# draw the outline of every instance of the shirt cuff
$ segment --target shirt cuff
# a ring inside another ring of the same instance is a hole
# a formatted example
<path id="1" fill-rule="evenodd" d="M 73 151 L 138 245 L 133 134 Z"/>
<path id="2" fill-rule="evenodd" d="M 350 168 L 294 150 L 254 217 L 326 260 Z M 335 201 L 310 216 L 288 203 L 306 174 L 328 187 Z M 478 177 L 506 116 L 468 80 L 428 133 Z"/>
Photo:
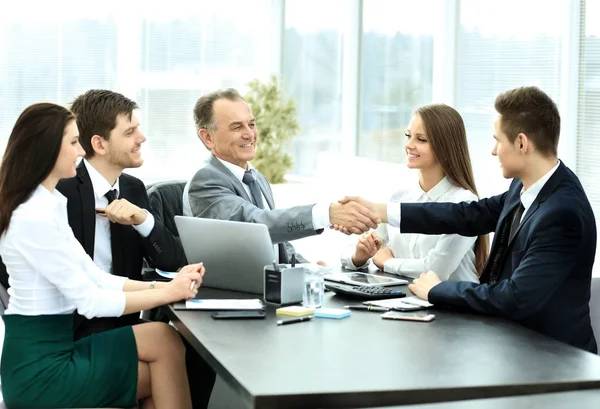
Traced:
<path id="1" fill-rule="evenodd" d="M 330 226 L 329 217 L 329 211 L 330 203 L 318 203 L 313 206 L 312 211 L 312 218 L 313 226 L 314 230 L 318 230 L 323 229 Z"/>
<path id="2" fill-rule="evenodd" d="M 149 212 L 147 210 L 143 209 L 147 214 L 147 217 L 145 221 L 139 225 L 137 225 L 131 226 L 144 238 L 148 237 L 154 228 L 155 222 L 153 215 Z"/>
<path id="3" fill-rule="evenodd" d="M 384 272 L 394 274 L 399 274 L 402 263 L 402 259 L 393 258 L 388 260 L 384 263 L 383 270 Z"/>
<path id="4" fill-rule="evenodd" d="M 388 219 L 387 224 L 388 224 L 394 227 L 400 227 L 401 211 L 401 203 L 397 202 L 392 202 L 394 203 L 389 203 L 387 206 L 387 217 Z"/>
<path id="5" fill-rule="evenodd" d="M 354 270 L 362 269 L 367 268 L 368 265 L 370 261 L 370 259 L 369 259 L 361 266 L 355 266 L 352 260 L 352 257 L 354 253 L 353 248 L 354 250 L 354 246 L 351 250 L 350 248 L 349 251 L 343 254 L 340 260 L 343 267 L 347 269 Z"/>
<path id="6" fill-rule="evenodd" d="M 101 306 L 101 310 L 97 316 L 100 317 L 118 317 L 122 316 L 126 306 L 126 296 L 123 291 L 111 290 L 106 290 L 104 295 L 103 306 Z"/>

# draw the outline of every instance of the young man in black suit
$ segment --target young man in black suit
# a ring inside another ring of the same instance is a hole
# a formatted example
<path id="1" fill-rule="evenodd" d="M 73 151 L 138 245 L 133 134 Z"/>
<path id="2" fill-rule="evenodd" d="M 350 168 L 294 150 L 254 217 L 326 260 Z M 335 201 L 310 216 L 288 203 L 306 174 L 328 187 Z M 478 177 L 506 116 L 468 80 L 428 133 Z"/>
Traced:
<path id="1" fill-rule="evenodd" d="M 67 208 L 69 223 L 77 239 L 97 265 L 106 272 L 141 281 L 142 264 L 144 257 L 157 267 L 169 271 L 174 271 L 186 264 L 184 252 L 178 239 L 146 210 L 150 205 L 144 182 L 123 172 L 127 168 L 136 168 L 144 164 L 140 153 L 141 145 L 146 139 L 140 130 L 138 120 L 133 111 L 138 108 L 136 103 L 123 95 L 107 90 L 91 90 L 76 98 L 71 107 L 77 118 L 81 144 L 87 154 L 78 167 L 76 177 L 59 181 L 57 188 L 68 200 Z M 216 375 L 186 342 L 188 373 L 194 408 L 207 407 Z M 74 322 L 76 339 L 115 328 L 139 323 L 139 313 L 115 318 L 102 318 L 89 320 L 77 314 Z M 162 283 L 148 283 L 151 288 Z"/>
<path id="2" fill-rule="evenodd" d="M 465 282 L 442 282 L 433 271 L 425 272 L 408 287 L 418 296 L 435 304 L 461 307 L 488 314 L 503 316 L 536 331 L 595 354 L 597 347 L 591 327 L 589 307 L 592 268 L 595 256 L 597 235 L 594 215 L 586 195 L 576 175 L 556 157 L 561 123 L 559 113 L 552 99 L 536 87 L 522 87 L 505 92 L 496 98 L 495 107 L 499 114 L 495 124 L 495 146 L 491 154 L 498 158 L 504 177 L 514 179 L 508 191 L 500 195 L 469 203 L 430 203 L 374 204 L 359 198 L 345 198 L 358 200 L 372 209 L 384 220 L 406 233 L 480 235 L 495 232 L 489 259 L 480 278 L 480 284 Z"/>

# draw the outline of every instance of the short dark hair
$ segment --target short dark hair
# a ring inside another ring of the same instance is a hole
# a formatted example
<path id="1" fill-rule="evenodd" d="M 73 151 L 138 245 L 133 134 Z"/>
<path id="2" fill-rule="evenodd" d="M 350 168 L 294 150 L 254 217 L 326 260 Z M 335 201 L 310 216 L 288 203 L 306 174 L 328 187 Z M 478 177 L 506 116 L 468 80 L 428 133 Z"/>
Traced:
<path id="1" fill-rule="evenodd" d="M 519 133 L 524 133 L 534 144 L 537 149 L 544 155 L 557 155 L 557 151 L 560 132 L 560 116 L 557 106 L 551 98 L 537 87 L 529 86 L 510 90 L 498 95 L 495 101 L 495 108 L 501 116 L 500 124 L 502 132 L 506 134 L 509 140 L 513 142 Z"/>
<path id="2" fill-rule="evenodd" d="M 77 116 L 77 123 L 80 134 L 80 142 L 86 153 L 86 158 L 92 158 L 95 153 L 91 144 L 91 138 L 95 135 L 102 136 L 104 139 L 109 140 L 110 133 L 116 126 L 118 115 L 125 114 L 131 119 L 132 111 L 139 108 L 136 102 L 119 93 L 108 90 L 98 89 L 92 89 L 77 97 L 71 105 L 71 111 Z"/>
<path id="3" fill-rule="evenodd" d="M 197 130 L 206 129 L 210 132 L 214 132 L 216 128 L 216 124 L 214 120 L 214 102 L 221 99 L 227 99 L 231 101 L 245 100 L 238 91 L 232 88 L 225 89 L 219 90 L 204 95 L 198 99 L 194 107 L 194 120 Z"/>
<path id="4" fill-rule="evenodd" d="M 0 236 L 8 229 L 13 212 L 20 204 L 24 203 L 35 190 L 51 173 L 59 155 L 65 130 L 71 121 L 75 120 L 74 116 L 67 108 L 51 103 L 39 103 L 30 106 L 24 110 L 17 120 L 9 138 L 0 167 Z"/>

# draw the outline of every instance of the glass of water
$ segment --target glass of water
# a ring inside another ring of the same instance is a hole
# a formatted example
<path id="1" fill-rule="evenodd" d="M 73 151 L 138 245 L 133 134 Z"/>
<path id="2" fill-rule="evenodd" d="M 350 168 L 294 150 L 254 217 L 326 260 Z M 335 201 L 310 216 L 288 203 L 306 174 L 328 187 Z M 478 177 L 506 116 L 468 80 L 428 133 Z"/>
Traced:
<path id="1" fill-rule="evenodd" d="M 311 268 L 309 267 L 304 269 L 304 278 L 303 301 L 303 307 L 317 308 L 322 307 L 324 295 L 324 280 L 322 272 L 318 268 Z"/>

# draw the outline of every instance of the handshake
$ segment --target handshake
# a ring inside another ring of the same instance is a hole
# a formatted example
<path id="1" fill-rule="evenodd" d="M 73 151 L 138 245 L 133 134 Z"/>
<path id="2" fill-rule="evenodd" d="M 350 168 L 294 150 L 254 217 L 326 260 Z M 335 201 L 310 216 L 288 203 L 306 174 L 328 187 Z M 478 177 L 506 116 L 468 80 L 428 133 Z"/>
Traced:
<path id="1" fill-rule="evenodd" d="M 359 197 L 349 197 L 347 196 L 337 202 L 333 202 L 330 206 L 329 211 L 329 218 L 332 228 L 346 234 L 360 234 L 369 230 L 376 228 L 378 224 L 387 222 L 387 205 L 371 202 Z"/>

